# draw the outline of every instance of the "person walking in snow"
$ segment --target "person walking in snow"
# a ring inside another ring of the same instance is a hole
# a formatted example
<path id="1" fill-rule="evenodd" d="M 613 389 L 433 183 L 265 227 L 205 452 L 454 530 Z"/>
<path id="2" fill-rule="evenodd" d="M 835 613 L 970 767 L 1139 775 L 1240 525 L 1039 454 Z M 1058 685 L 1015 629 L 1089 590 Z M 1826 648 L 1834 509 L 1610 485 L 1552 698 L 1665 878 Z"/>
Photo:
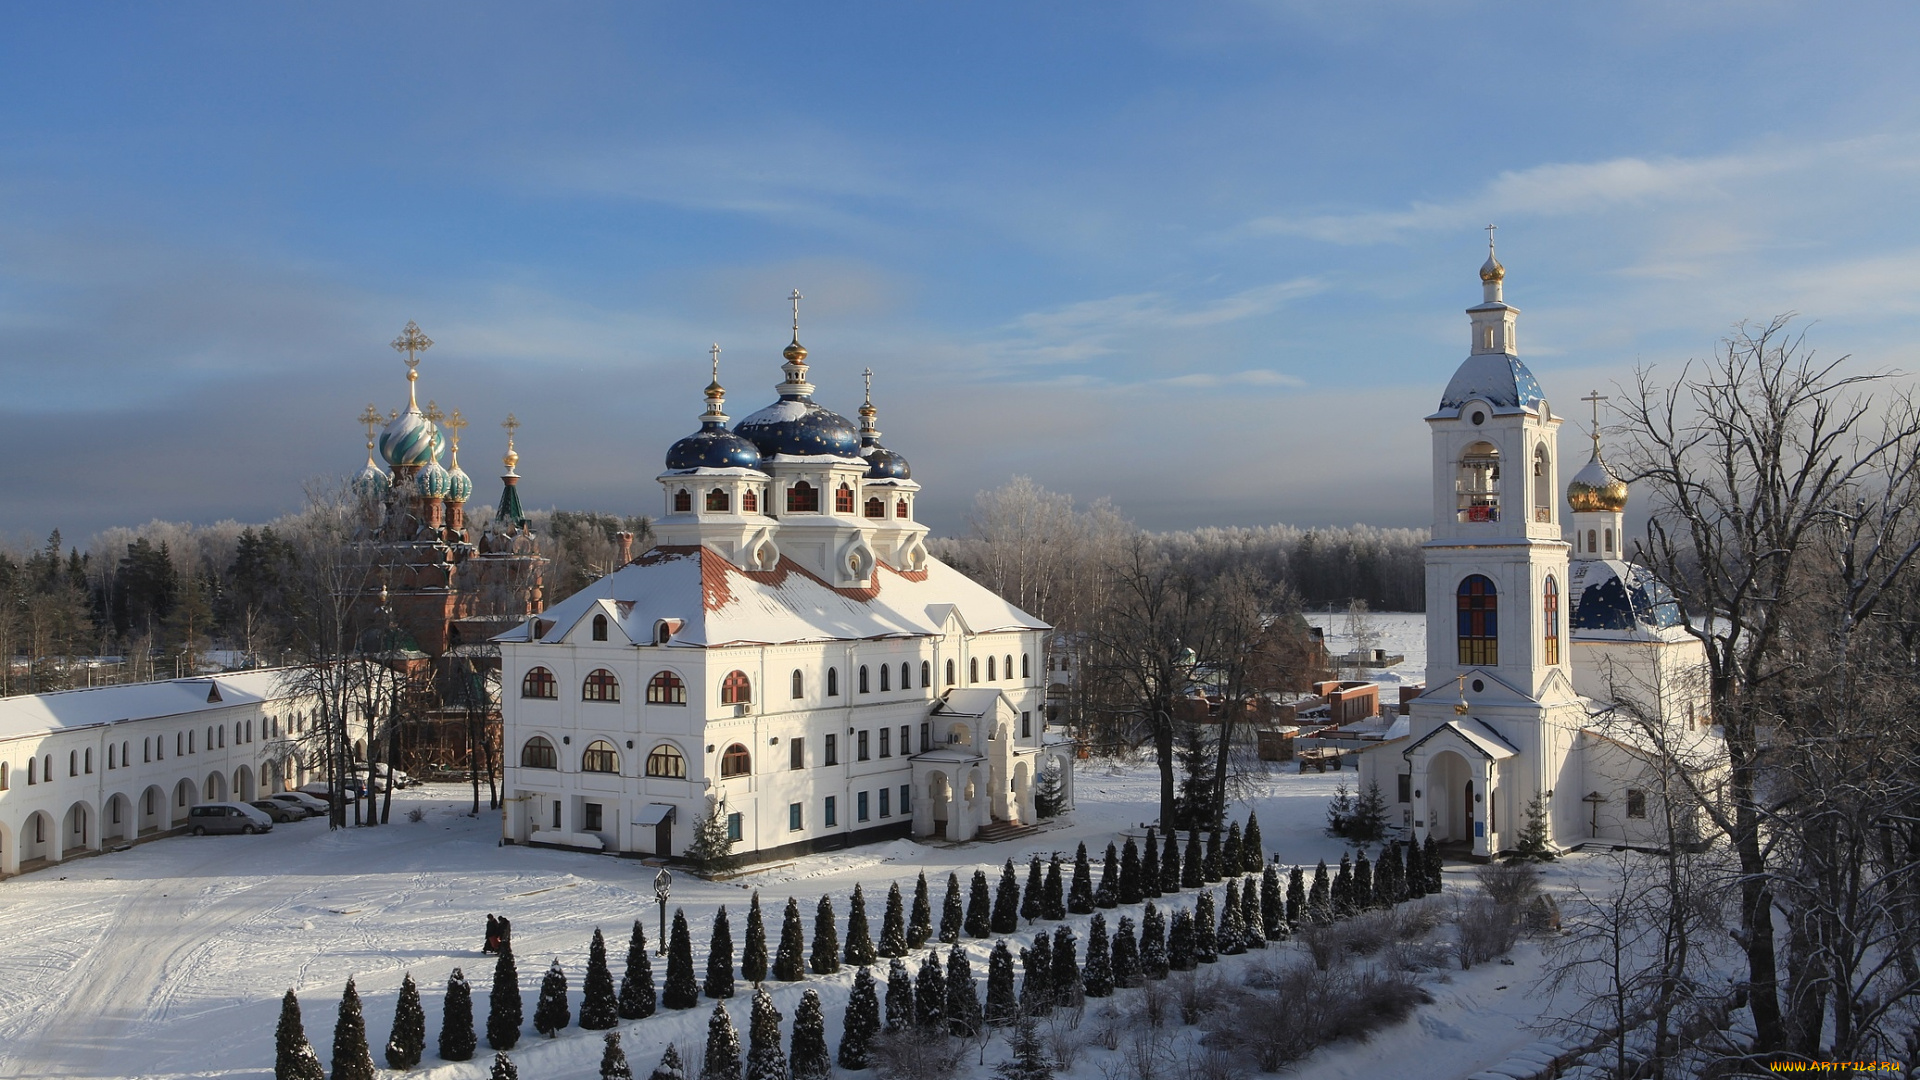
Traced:
<path id="1" fill-rule="evenodd" d="M 502 936 L 501 922 L 505 921 L 489 913 L 487 917 L 485 939 L 483 947 L 483 954 L 491 955 L 496 954 L 500 951 Z"/>

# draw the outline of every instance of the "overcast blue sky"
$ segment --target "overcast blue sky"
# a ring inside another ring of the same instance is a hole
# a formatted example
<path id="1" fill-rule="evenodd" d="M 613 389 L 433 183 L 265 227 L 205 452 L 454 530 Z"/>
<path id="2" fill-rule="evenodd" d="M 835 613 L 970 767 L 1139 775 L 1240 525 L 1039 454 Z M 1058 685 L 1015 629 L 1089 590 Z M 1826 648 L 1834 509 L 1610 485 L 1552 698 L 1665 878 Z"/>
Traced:
<path id="1" fill-rule="evenodd" d="M 403 366 L 386 344 L 412 318 L 438 342 L 422 364 L 421 394 L 474 417 L 463 458 L 485 502 L 498 496 L 499 418 L 517 412 L 529 504 L 655 513 L 664 448 L 697 425 L 709 343 L 718 340 L 735 418 L 771 400 L 793 286 L 806 293 L 802 328 L 823 402 L 851 416 L 870 365 L 886 441 L 913 461 L 924 516 L 942 531 L 962 529 L 975 492 L 1020 472 L 1085 502 L 1105 495 L 1145 525 L 1425 523 L 1426 413 L 1462 356 L 1487 222 L 1496 221 L 1526 358 L 1563 414 L 1643 363 L 1671 372 L 1743 319 L 1802 311 L 1821 350 L 1912 371 L 1920 313 L 1920 67 L 1910 59 L 1920 16 L 1907 4 L 1244 3 L 1202 5 L 8 4 L 0 46 L 0 448 L 9 463 L 4 535 L 26 538 L 164 518 L 263 520 L 296 507 L 307 479 L 361 465 L 360 409 L 404 403 Z"/>

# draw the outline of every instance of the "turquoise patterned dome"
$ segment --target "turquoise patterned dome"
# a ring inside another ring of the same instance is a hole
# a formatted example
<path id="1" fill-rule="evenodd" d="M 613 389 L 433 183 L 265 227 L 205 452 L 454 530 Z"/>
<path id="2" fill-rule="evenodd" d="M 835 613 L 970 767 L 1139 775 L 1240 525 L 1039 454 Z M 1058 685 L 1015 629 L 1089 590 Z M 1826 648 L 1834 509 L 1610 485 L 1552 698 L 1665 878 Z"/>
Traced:
<path id="1" fill-rule="evenodd" d="M 446 498 L 451 486 L 451 477 L 448 471 L 436 461 L 430 460 L 417 475 L 422 493 L 431 498 Z"/>
<path id="2" fill-rule="evenodd" d="M 370 460 L 352 482 L 353 490 L 363 497 L 376 498 L 384 495 L 389 490 L 391 482 L 388 474 Z"/>
<path id="3" fill-rule="evenodd" d="M 457 458 L 454 465 L 447 473 L 449 484 L 446 497 L 450 500 L 456 502 L 466 502 L 473 493 L 474 484 L 469 475 L 457 465 Z"/>
<path id="4" fill-rule="evenodd" d="M 417 407 L 411 406 L 391 420 L 379 437 L 379 450 L 389 464 L 395 466 L 424 466 L 438 454 L 438 432 L 434 425 L 423 416 Z"/>

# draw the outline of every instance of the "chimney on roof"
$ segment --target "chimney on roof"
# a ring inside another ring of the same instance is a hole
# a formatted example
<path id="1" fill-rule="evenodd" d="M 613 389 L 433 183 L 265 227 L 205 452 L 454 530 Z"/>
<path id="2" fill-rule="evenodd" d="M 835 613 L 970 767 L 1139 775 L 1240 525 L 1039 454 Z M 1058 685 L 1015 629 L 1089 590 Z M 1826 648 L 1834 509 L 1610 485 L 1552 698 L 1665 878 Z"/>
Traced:
<path id="1" fill-rule="evenodd" d="M 617 565 L 624 566 L 632 561 L 632 549 L 634 534 L 629 531 L 621 531 L 614 534 L 618 548 L 618 558 Z"/>

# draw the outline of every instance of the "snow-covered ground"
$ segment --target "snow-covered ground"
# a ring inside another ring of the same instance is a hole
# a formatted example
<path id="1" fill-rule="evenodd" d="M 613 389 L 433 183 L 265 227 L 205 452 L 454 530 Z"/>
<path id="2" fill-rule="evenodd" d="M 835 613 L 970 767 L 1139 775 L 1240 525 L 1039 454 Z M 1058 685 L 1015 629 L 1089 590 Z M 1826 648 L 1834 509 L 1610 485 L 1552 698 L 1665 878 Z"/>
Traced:
<path id="1" fill-rule="evenodd" d="M 271 835 L 168 839 L 0 883 L 0 1077 L 270 1077 L 279 997 L 290 986 L 301 995 L 309 1037 L 326 1058 L 340 989 L 352 975 L 365 1002 L 370 1038 L 378 1061 L 403 972 L 421 985 L 429 1020 L 429 1058 L 414 1075 L 446 1080 L 486 1076 L 486 1062 L 440 1063 L 432 1056 L 444 983 L 454 966 L 465 968 L 482 1022 L 492 962 L 478 953 L 487 912 L 510 916 L 528 1015 L 542 970 L 557 956 L 569 971 L 575 1012 L 587 945 L 594 927 L 605 930 L 617 979 L 632 920 L 657 933 L 651 869 L 639 862 L 583 853 L 500 846 L 498 815 L 466 816 L 463 788 L 431 785 L 396 795 L 392 826 L 335 832 L 314 821 L 279 826 Z M 865 882 L 870 920 L 877 935 L 888 881 L 910 892 L 916 872 L 927 870 L 937 914 L 947 872 L 997 867 L 1086 842 L 1096 860 L 1108 841 L 1153 815 L 1158 783 L 1152 769 L 1089 762 L 1078 779 L 1079 810 L 1028 842 L 948 847 L 902 841 L 800 859 L 718 884 L 678 875 L 672 902 L 688 911 L 699 969 L 714 910 L 726 903 L 740 942 L 749 890 L 759 889 L 774 936 L 786 897 L 798 896 L 810 932 L 816 898 L 830 893 L 843 926 L 852 886 Z M 1540 1036 L 1529 1024 L 1545 1007 L 1533 985 L 1541 961 L 1534 945 L 1522 944 L 1513 964 L 1428 975 L 1436 1002 L 1366 1043 L 1324 1050 L 1296 1072 L 1302 1077 L 1464 1078 Z M 1341 776 L 1279 772 L 1266 779 L 1248 805 L 1259 811 L 1266 847 L 1287 862 L 1337 861 L 1342 845 L 1322 833 L 1325 803 Z M 600 1036 L 571 1027 L 554 1041 L 528 1033 L 513 1055 L 523 1077 L 565 1079 L 597 1076 Z M 650 1070 L 670 1039 L 698 1058 L 708 1007 L 620 1025 L 635 1070 Z M 850 972 L 771 988 L 789 1024 L 803 988 L 817 987 L 826 1001 L 830 1043 L 837 1046 Z M 1093 1049 L 1068 1076 L 1099 1080 L 1111 1054 Z M 982 984 L 990 940 L 967 943 Z M 1469 872 L 1453 867 L 1448 888 L 1468 889 Z M 1222 957 L 1223 975 L 1261 957 Z M 1549 869 L 1550 878 L 1578 872 L 1578 858 Z M 731 1003 L 744 1032 L 747 998 Z M 1084 942 L 1086 917 L 1072 919 Z"/>
<path id="2" fill-rule="evenodd" d="M 1424 684 L 1426 664 L 1426 614 L 1406 612 L 1368 612 L 1364 618 L 1365 627 L 1373 637 L 1371 646 L 1393 654 L 1404 654 L 1405 661 L 1386 669 L 1363 669 L 1360 678 L 1379 683 L 1382 687 L 1381 704 L 1385 708 L 1398 701 L 1396 686 Z M 1345 655 L 1356 648 L 1356 639 L 1350 631 L 1349 617 L 1345 611 L 1320 609 L 1302 612 L 1310 625 L 1327 630 L 1327 649 L 1335 656 Z"/>

